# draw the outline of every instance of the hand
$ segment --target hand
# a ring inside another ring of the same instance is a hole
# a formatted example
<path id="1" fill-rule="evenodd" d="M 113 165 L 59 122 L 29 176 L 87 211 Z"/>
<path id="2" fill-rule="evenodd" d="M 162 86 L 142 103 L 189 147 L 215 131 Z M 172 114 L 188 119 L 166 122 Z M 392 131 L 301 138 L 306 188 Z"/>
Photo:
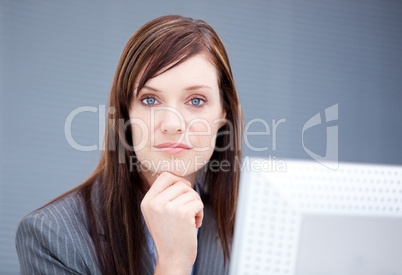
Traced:
<path id="1" fill-rule="evenodd" d="M 174 175 L 168 172 L 162 172 L 154 182 L 141 203 L 141 209 L 146 223 L 155 244 L 157 255 L 157 261 L 156 270 L 162 270 L 165 275 L 172 271 L 176 274 L 189 274 L 192 266 L 195 261 L 197 253 L 197 237 L 196 228 L 201 227 L 203 216 L 203 204 L 200 197 L 196 191 L 191 187 L 191 183 L 185 179 Z"/>

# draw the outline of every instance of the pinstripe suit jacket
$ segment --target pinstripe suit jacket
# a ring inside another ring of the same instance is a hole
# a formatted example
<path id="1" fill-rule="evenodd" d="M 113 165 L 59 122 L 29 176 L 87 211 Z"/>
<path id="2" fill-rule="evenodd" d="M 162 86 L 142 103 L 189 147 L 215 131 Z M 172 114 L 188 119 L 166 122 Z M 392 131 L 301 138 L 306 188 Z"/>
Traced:
<path id="1" fill-rule="evenodd" d="M 18 227 L 16 235 L 16 246 L 20 264 L 20 274 L 101 274 L 97 264 L 95 250 L 89 232 L 89 227 L 84 210 L 82 199 L 74 192 L 53 203 L 31 213 L 22 219 Z M 217 233 L 216 224 L 209 206 L 205 204 L 203 224 L 198 233 L 198 248 L 197 257 L 194 268 L 194 275 L 219 275 L 228 273 L 228 263 L 224 269 L 222 248 Z M 143 254 L 141 261 L 141 274 L 154 274 L 154 269 L 147 245 L 142 248 Z"/>

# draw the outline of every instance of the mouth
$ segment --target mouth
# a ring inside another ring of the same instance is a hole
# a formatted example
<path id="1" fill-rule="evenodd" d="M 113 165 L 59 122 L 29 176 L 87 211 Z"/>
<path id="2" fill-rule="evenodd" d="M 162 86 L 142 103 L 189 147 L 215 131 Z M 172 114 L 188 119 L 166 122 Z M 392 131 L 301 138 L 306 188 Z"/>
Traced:
<path id="1" fill-rule="evenodd" d="M 181 143 L 170 142 L 166 142 L 157 145 L 154 147 L 166 153 L 174 155 L 183 153 L 191 149 L 190 147 L 186 145 Z"/>

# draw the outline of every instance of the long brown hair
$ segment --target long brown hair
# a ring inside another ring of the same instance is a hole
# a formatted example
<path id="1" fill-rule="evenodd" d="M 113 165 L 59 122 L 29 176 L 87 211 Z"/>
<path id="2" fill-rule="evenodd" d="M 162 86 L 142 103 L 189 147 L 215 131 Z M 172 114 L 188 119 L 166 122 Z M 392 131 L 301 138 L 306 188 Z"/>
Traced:
<path id="1" fill-rule="evenodd" d="M 134 96 L 135 84 L 138 92 L 149 79 L 183 62 L 196 54 L 203 53 L 217 69 L 220 93 L 227 122 L 218 132 L 215 149 L 210 160 L 231 163 L 231 170 L 215 172 L 210 169 L 205 169 L 202 182 L 205 193 L 203 197 L 204 203 L 209 203 L 212 207 L 224 253 L 225 263 L 229 259 L 234 227 L 240 173 L 241 147 L 243 120 L 228 57 L 222 42 L 214 30 L 204 21 L 173 15 L 159 17 L 145 24 L 130 38 L 121 56 L 111 89 L 109 108 L 114 108 L 108 115 L 105 140 L 105 150 L 96 169 L 88 179 L 74 190 L 78 190 L 84 199 L 91 234 L 100 268 L 103 274 L 138 274 L 140 269 L 141 248 L 144 244 L 144 234 L 141 217 L 140 204 L 146 191 L 146 185 L 140 173 L 131 167 L 131 160 L 135 153 L 132 149 L 132 136 L 130 124 L 126 128 L 122 122 L 129 121 L 129 108 Z M 91 191 L 95 181 L 99 182 L 99 203 L 95 206 L 91 196 Z"/>

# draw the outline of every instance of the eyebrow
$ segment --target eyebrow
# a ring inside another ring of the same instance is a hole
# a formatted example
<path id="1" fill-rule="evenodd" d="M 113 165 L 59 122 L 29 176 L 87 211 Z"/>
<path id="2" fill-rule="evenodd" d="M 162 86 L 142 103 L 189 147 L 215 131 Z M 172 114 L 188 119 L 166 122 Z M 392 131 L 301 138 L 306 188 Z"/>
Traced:
<path id="1" fill-rule="evenodd" d="M 144 85 L 143 88 L 144 90 L 144 88 L 155 92 L 160 92 L 160 90 L 154 88 L 146 85 Z"/>
<path id="2" fill-rule="evenodd" d="M 212 88 L 208 86 L 204 85 L 193 85 L 195 86 L 190 86 L 186 88 L 185 89 L 185 90 L 190 91 L 202 89 L 206 89 L 204 88 L 211 90 L 212 90 Z"/>
<path id="3" fill-rule="evenodd" d="M 192 91 L 201 89 L 205 89 L 214 90 L 210 87 L 205 85 L 195 85 L 187 87 L 183 90 L 190 91 Z M 155 88 L 145 85 L 142 87 L 152 91 L 157 92 L 161 92 L 161 91 Z"/>

